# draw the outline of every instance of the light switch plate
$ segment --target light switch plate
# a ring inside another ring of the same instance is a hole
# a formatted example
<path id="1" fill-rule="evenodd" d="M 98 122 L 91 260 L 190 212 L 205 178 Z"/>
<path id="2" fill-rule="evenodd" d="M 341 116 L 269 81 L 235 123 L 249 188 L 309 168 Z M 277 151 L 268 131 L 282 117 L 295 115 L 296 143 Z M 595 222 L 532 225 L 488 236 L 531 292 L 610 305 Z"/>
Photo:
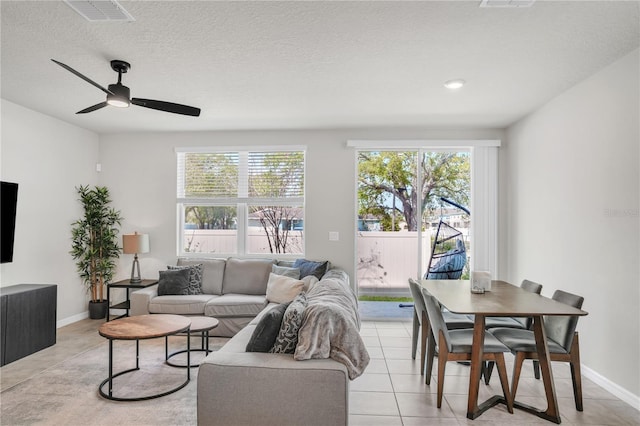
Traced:
<path id="1" fill-rule="evenodd" d="M 339 232 L 335 231 L 331 231 L 330 233 L 329 231 L 329 241 L 339 241 Z"/>

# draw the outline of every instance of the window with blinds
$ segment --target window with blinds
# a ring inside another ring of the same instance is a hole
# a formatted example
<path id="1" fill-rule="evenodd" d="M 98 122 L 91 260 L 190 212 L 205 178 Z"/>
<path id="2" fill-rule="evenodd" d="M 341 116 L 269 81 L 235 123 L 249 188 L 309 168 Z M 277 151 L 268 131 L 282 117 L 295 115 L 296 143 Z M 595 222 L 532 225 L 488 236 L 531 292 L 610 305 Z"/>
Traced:
<path id="1" fill-rule="evenodd" d="M 217 256 L 251 254 L 283 255 L 304 253 L 304 196 L 305 148 L 288 148 L 266 150 L 209 149 L 177 150 L 177 194 L 179 233 L 179 255 L 210 254 Z"/>

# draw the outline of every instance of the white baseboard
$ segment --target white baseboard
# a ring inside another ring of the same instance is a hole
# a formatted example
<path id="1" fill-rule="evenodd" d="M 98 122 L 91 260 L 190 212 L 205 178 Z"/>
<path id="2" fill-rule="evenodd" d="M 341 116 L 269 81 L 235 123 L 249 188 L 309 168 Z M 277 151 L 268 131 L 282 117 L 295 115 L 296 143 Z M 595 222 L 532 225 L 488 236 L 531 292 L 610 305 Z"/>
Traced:
<path id="1" fill-rule="evenodd" d="M 57 321 L 56 327 L 59 328 L 87 318 L 88 318 L 89 315 L 87 310 L 85 312 Z"/>
<path id="2" fill-rule="evenodd" d="M 56 328 L 59 328 L 90 317 L 88 311 L 85 312 L 57 321 Z M 110 311 L 111 315 L 122 315 L 126 313 L 126 310 L 122 309 L 113 309 Z"/>
<path id="3" fill-rule="evenodd" d="M 593 370 L 583 364 L 581 364 L 582 375 L 620 399 L 640 412 L 640 396 L 634 394 L 625 389 Z"/>

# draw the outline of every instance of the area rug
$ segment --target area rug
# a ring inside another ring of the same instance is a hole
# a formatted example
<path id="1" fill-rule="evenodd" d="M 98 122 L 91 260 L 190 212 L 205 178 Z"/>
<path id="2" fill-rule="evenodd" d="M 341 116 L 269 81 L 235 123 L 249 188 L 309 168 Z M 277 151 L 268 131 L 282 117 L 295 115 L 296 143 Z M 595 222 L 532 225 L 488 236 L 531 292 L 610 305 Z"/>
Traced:
<path id="1" fill-rule="evenodd" d="M 197 424 L 196 409 L 197 368 L 191 368 L 191 380 L 184 388 L 163 397 L 143 401 L 123 402 L 108 400 L 99 395 L 98 386 L 108 375 L 108 344 L 106 341 L 98 346 L 81 353 L 21 383 L 6 390 L 0 394 L 0 422 L 3 426 L 26 425 L 67 425 L 71 426 L 102 425 L 116 426 L 135 425 L 193 425 Z M 114 379 L 113 391 L 115 395 L 123 397 L 141 396 L 159 393 L 177 386 L 186 380 L 186 369 L 168 366 L 164 362 L 164 339 L 140 341 L 140 370 Z M 135 367 L 135 342 L 125 341 L 114 341 L 114 373 Z M 226 340 L 212 338 L 210 348 L 217 351 Z M 185 343 L 184 338 L 180 341 L 171 341 L 170 350 L 179 350 Z M 192 362 L 197 362 L 203 358 L 203 352 L 192 355 Z M 186 360 L 183 354 L 171 359 L 178 363 Z M 108 391 L 108 384 L 103 390 Z"/>

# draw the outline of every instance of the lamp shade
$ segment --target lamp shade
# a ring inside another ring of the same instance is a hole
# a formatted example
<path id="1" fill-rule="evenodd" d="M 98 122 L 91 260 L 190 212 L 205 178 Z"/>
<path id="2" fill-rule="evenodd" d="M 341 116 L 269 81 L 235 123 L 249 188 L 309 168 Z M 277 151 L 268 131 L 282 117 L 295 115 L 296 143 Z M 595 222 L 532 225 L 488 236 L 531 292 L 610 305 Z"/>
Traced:
<path id="1" fill-rule="evenodd" d="M 149 238 L 148 234 L 140 234 L 137 233 L 133 234 L 123 234 L 123 253 L 128 254 L 149 253 Z"/>

